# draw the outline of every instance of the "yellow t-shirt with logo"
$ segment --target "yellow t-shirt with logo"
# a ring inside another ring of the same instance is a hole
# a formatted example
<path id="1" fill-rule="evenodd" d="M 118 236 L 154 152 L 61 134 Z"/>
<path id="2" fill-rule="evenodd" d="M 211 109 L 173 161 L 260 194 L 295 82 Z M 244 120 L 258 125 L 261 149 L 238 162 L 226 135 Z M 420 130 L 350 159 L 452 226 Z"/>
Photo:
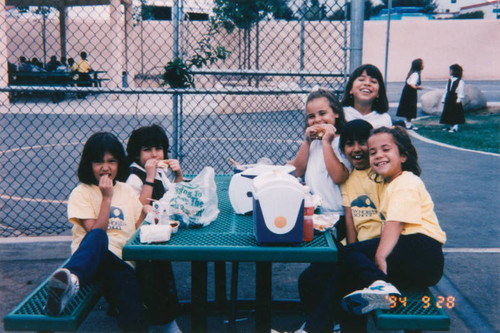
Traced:
<path id="1" fill-rule="evenodd" d="M 114 188 L 107 231 L 106 231 L 109 241 L 109 250 L 121 259 L 122 257 L 122 249 L 126 243 L 132 236 L 136 230 L 135 223 L 139 220 L 142 210 L 142 205 L 134 192 L 130 186 L 121 182 L 116 182 Z M 80 184 L 71 192 L 68 202 L 68 217 L 70 222 L 74 224 L 72 229 L 73 239 L 71 247 L 72 253 L 74 253 L 87 233 L 80 221 L 86 219 L 97 219 L 102 201 L 102 195 L 98 186 L 92 185 Z"/>
<path id="2" fill-rule="evenodd" d="M 345 183 L 341 186 L 342 192 L 342 198 L 343 206 L 351 208 L 354 225 L 357 233 L 357 237 L 358 241 L 362 241 L 378 237 L 380 237 L 382 228 L 382 221 L 379 213 L 380 203 L 379 198 L 384 185 L 383 183 L 377 183 L 368 177 L 372 168 L 364 170 L 358 170 L 354 169 Z"/>
<path id="3" fill-rule="evenodd" d="M 381 210 L 382 218 L 386 221 L 395 221 L 403 223 L 403 229 L 401 234 L 406 235 L 420 233 L 428 236 L 436 240 L 442 244 L 446 243 L 446 234 L 441 228 L 434 210 L 434 205 L 432 200 L 422 181 L 419 177 L 408 171 L 405 171 L 388 184 L 381 198 Z"/>

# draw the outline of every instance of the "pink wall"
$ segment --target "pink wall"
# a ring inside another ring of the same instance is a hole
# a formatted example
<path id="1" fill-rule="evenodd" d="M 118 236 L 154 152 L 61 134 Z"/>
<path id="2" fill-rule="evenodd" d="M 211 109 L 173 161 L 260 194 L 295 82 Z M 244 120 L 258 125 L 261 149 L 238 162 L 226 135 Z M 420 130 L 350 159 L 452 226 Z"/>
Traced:
<path id="1" fill-rule="evenodd" d="M 412 60 L 416 58 L 423 58 L 425 66 L 422 76 L 424 80 L 436 80 L 448 78 L 448 69 L 451 64 L 458 63 L 464 68 L 464 78 L 471 80 L 490 79 L 500 79 L 500 20 L 446 20 L 412 21 L 406 21 L 391 21 L 390 28 L 390 41 L 387 76 L 389 81 L 404 81 Z M 363 63 L 372 63 L 384 71 L 387 22 L 379 21 L 365 21 L 364 29 L 363 58 Z"/>

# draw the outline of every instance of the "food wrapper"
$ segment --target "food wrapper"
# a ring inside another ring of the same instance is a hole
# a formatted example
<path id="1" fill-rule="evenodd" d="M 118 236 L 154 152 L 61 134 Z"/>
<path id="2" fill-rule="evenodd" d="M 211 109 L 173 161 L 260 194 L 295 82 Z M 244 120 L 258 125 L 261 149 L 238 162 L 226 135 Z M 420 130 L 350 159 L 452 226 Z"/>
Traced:
<path id="1" fill-rule="evenodd" d="M 172 234 L 174 234 L 178 231 L 180 223 L 179 221 L 171 220 L 169 222 L 170 227 L 171 225 L 172 230 Z"/>
<path id="2" fill-rule="evenodd" d="M 314 229 L 323 232 L 327 230 L 332 228 L 339 219 L 339 214 L 331 213 L 329 214 L 317 214 L 313 215 L 313 223 Z"/>
<path id="3" fill-rule="evenodd" d="M 140 228 L 140 243 L 153 243 L 166 242 L 170 240 L 172 232 L 172 227 L 169 225 L 158 225 L 153 224 L 149 225 L 142 225 Z"/>

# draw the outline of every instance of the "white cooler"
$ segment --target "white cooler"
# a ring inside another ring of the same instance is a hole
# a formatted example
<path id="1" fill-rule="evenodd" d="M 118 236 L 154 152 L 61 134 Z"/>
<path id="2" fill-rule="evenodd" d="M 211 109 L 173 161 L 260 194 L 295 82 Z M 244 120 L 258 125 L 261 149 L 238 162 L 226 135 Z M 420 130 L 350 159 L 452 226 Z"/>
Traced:
<path id="1" fill-rule="evenodd" d="M 253 211 L 252 190 L 252 180 L 257 176 L 263 173 L 277 170 L 294 175 L 295 167 L 291 165 L 286 165 L 282 166 L 278 165 L 246 165 L 247 169 L 243 171 L 234 168 L 234 174 L 230 182 L 228 191 L 230 202 L 234 210 L 238 214 L 246 214 Z"/>
<path id="2" fill-rule="evenodd" d="M 252 185 L 254 234 L 258 243 L 268 244 L 283 243 L 299 243 L 303 241 L 304 207 L 304 201 L 305 193 L 304 188 L 297 179 L 289 174 L 278 170 L 266 172 L 254 178 Z"/>

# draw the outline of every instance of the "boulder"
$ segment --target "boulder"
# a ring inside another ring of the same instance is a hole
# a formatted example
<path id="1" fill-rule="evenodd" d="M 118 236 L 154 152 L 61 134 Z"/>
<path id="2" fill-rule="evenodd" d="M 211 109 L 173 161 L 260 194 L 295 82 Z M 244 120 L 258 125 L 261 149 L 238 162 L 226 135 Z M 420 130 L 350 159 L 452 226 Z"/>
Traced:
<path id="1" fill-rule="evenodd" d="M 444 90 L 437 89 L 428 92 L 421 95 L 420 99 L 422 111 L 427 114 L 440 114 L 442 111 L 443 105 L 441 102 L 444 92 Z"/>
<path id="2" fill-rule="evenodd" d="M 464 109 L 466 113 L 481 110 L 487 108 L 487 102 L 486 98 L 482 92 L 476 87 L 472 85 L 465 83 L 465 95 L 463 103 Z M 420 100 L 422 107 L 422 111 L 427 114 L 440 114 L 443 108 L 442 99 L 446 89 L 441 90 L 437 89 L 438 90 L 433 90 L 426 93 L 421 96 Z"/>
<path id="3" fill-rule="evenodd" d="M 464 108 L 465 112 L 471 112 L 481 110 L 487 108 L 487 102 L 486 98 L 482 92 L 476 87 L 472 85 L 465 83 L 465 89 Z"/>

